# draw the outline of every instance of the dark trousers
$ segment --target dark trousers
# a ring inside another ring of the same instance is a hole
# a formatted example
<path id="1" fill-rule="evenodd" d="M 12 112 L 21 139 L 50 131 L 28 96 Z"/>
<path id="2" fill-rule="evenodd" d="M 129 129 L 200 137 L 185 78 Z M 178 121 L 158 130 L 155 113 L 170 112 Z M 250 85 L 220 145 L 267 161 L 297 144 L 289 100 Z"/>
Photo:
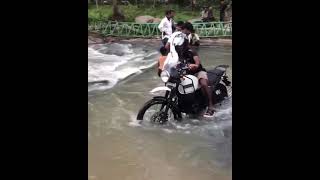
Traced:
<path id="1" fill-rule="evenodd" d="M 220 21 L 224 21 L 224 19 L 225 13 L 220 13 Z"/>

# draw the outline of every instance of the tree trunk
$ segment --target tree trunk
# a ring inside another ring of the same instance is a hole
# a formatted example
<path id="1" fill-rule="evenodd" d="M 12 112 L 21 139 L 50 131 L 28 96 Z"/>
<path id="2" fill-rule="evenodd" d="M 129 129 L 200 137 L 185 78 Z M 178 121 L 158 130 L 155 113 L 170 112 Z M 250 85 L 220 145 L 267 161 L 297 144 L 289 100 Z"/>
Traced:
<path id="1" fill-rule="evenodd" d="M 191 0 L 191 11 L 193 12 L 195 8 L 196 0 Z"/>
<path id="2" fill-rule="evenodd" d="M 124 16 L 120 10 L 117 4 L 117 0 L 113 0 L 113 15 L 112 20 L 119 21 L 123 21 L 125 19 Z"/>
<path id="3" fill-rule="evenodd" d="M 95 0 L 96 4 L 96 8 L 98 8 L 98 0 Z"/>

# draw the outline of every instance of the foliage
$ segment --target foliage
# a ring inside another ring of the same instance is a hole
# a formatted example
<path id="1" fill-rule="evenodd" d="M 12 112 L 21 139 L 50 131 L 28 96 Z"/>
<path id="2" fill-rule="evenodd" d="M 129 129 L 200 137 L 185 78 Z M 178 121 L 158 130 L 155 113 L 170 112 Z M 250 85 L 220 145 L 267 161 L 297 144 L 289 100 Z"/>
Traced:
<path id="1" fill-rule="evenodd" d="M 167 5 L 169 6 L 163 5 L 159 5 L 158 4 L 156 8 L 144 7 L 139 7 L 135 5 L 127 5 L 129 6 L 119 5 L 119 6 L 125 17 L 125 21 L 129 22 L 133 22 L 135 21 L 135 17 L 143 15 L 149 15 L 158 18 L 162 19 L 164 16 L 164 12 L 168 9 L 173 9 L 177 12 L 176 13 L 175 21 L 184 21 L 197 18 L 200 18 L 200 9 L 198 9 L 193 11 L 192 12 L 190 7 L 182 7 L 178 5 L 172 4 Z M 98 9 L 94 5 L 90 5 L 88 9 L 88 15 L 89 19 L 101 20 L 105 21 L 109 19 L 112 14 L 112 6 L 110 5 L 100 5 Z M 218 6 L 213 6 L 214 12 L 215 17 L 219 18 L 219 13 Z"/>

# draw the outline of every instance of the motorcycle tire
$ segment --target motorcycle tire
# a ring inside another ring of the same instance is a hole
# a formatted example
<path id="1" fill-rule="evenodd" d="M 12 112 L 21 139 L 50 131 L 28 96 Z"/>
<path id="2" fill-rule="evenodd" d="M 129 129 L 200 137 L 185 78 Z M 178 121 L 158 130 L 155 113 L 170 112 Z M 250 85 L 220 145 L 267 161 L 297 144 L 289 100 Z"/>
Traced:
<path id="1" fill-rule="evenodd" d="M 139 111 L 137 116 L 137 120 L 143 121 L 145 116 L 146 111 L 153 106 L 158 105 L 162 105 L 166 106 L 167 104 L 166 100 L 164 98 L 162 99 L 152 99 L 146 102 L 144 105 Z M 169 112 L 171 111 L 173 114 L 174 118 L 179 120 L 180 118 L 180 116 L 176 113 L 175 113 L 176 111 L 171 108 L 170 107 Z M 163 109 L 164 110 L 165 106 Z"/>

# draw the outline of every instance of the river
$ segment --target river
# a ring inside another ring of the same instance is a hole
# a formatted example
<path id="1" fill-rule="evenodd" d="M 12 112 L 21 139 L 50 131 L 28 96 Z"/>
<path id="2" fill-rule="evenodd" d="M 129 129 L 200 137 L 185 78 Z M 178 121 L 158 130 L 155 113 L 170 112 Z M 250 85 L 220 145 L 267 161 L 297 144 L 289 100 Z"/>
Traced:
<path id="1" fill-rule="evenodd" d="M 182 123 L 175 123 L 173 128 L 160 127 L 150 128 L 138 125 L 136 118 L 139 108 L 153 96 L 148 91 L 163 84 L 157 75 L 155 65 L 159 56 L 158 48 L 160 44 L 151 42 L 147 43 L 132 42 L 130 43 L 97 44 L 88 46 L 88 152 L 88 178 L 93 180 L 225 180 L 232 180 L 232 96 L 216 107 L 217 113 L 212 121 L 186 118 Z M 213 67 L 220 64 L 230 64 L 229 75 L 232 81 L 232 47 L 228 45 L 216 45 L 200 48 L 199 53 L 202 64 L 207 68 Z"/>

